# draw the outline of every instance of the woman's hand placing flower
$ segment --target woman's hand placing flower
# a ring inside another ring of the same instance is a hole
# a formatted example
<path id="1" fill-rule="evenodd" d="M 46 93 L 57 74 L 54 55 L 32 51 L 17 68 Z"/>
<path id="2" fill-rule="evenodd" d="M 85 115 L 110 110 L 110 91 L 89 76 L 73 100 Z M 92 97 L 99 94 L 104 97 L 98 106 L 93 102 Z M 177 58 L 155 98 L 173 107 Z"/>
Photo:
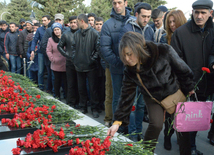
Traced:
<path id="1" fill-rule="evenodd" d="M 119 128 L 119 124 L 114 124 L 116 125 L 112 125 L 109 129 L 108 128 L 107 135 L 113 137 L 116 132 L 117 132 Z"/>

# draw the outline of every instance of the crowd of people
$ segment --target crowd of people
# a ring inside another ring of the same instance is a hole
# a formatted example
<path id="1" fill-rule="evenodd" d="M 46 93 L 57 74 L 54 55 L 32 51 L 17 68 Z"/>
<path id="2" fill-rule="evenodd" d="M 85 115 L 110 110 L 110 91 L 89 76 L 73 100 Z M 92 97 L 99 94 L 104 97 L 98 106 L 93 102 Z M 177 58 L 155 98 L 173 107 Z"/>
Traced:
<path id="1" fill-rule="evenodd" d="M 202 72 L 201 67 L 209 67 L 212 71 L 214 68 L 214 50 L 213 5 L 212 0 L 196 0 L 192 5 L 192 16 L 188 21 L 181 10 L 173 10 L 169 11 L 165 6 L 161 5 L 156 8 L 152 8 L 150 4 L 142 2 L 135 4 L 133 12 L 135 16 L 131 16 L 132 10 L 127 7 L 127 0 L 112 0 L 112 10 L 110 14 L 110 18 L 105 22 L 102 17 L 93 13 L 83 14 L 76 16 L 70 16 L 68 24 L 64 24 L 64 15 L 60 13 L 55 14 L 53 21 L 49 15 L 45 15 L 39 20 L 30 20 L 20 19 L 19 24 L 12 22 L 8 24 L 5 20 L 0 21 L 0 68 L 6 70 L 19 74 L 23 74 L 23 59 L 25 58 L 27 62 L 27 76 L 33 81 L 38 84 L 39 89 L 51 93 L 60 100 L 62 96 L 66 99 L 66 103 L 74 108 L 79 110 L 84 114 L 88 113 L 88 106 L 90 106 L 94 118 L 98 118 L 101 111 L 105 110 L 105 125 L 110 128 L 108 131 L 108 135 L 114 136 L 116 131 L 130 134 L 129 138 L 134 141 L 140 141 L 142 138 L 145 142 L 151 140 L 157 141 L 163 125 L 165 123 L 164 136 L 164 148 L 168 150 L 172 150 L 171 141 L 171 137 L 174 132 L 174 129 L 169 130 L 173 118 L 173 114 L 165 113 L 163 108 L 151 99 L 149 95 L 139 82 L 142 81 L 153 96 L 160 101 L 169 95 L 173 94 L 180 88 L 185 95 L 196 93 L 200 101 L 206 101 L 214 92 L 212 81 L 212 76 L 206 76 L 198 86 L 198 89 L 194 91 L 194 85 L 201 78 Z M 196 149 L 196 138 L 197 132 L 181 133 L 177 131 L 178 142 L 181 155 L 202 155 L 203 153 Z M 208 135 L 211 144 L 214 145 L 214 125 L 212 125 Z M 142 134 L 142 123 L 144 119 L 149 123 L 149 125 L 144 136 Z M 47 73 L 47 81 L 44 85 L 45 73 Z M 155 148 L 156 143 L 149 146 Z M 195 98 L 191 96 L 191 100 L 195 101 Z M 164 118 L 168 121 L 163 122 Z"/>

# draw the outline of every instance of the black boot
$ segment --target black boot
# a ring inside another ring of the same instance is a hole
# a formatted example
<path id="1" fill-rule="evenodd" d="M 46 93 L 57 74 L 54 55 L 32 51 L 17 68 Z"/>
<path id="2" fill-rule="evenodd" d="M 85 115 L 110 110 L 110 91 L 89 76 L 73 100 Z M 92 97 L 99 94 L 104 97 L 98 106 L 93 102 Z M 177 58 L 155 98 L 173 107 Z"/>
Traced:
<path id="1" fill-rule="evenodd" d="M 171 143 L 171 137 L 167 136 L 165 136 L 164 139 L 164 148 L 167 150 L 171 150 L 171 146 L 172 148 Z"/>

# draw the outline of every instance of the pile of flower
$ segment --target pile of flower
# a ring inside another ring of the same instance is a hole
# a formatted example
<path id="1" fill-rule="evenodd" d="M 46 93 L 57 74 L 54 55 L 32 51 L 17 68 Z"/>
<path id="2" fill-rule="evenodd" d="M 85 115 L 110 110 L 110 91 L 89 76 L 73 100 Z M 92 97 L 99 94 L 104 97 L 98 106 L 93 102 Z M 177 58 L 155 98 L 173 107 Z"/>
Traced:
<path id="1" fill-rule="evenodd" d="M 58 152 L 58 149 L 63 146 L 75 146 L 70 149 L 69 154 L 81 154 L 86 153 L 90 155 L 91 154 L 92 155 L 105 154 L 105 151 L 108 151 L 111 144 L 110 140 L 108 139 L 111 137 L 107 137 L 103 140 L 94 137 L 90 140 L 89 140 L 84 137 L 81 139 L 87 139 L 85 140 L 86 141 L 78 139 L 79 135 L 74 135 L 74 133 L 76 134 L 78 130 L 84 131 L 85 129 L 85 133 L 87 133 L 86 128 L 87 130 L 88 126 L 80 126 L 79 124 L 71 127 L 69 124 L 64 124 L 60 129 L 55 125 L 49 125 L 42 126 L 42 128 L 37 130 L 32 134 L 28 133 L 25 139 L 24 140 L 18 139 L 17 143 L 17 147 L 12 150 L 13 154 L 19 154 L 23 147 L 24 148 L 35 148 L 33 149 L 51 147 L 54 152 Z M 92 137 L 92 134 L 87 136 Z M 71 128 L 75 130 L 71 131 Z M 94 127 L 94 129 L 96 128 L 98 127 Z M 102 130 L 101 127 L 100 130 Z"/>
<path id="2" fill-rule="evenodd" d="M 69 155 L 83 155 L 88 154 L 88 155 L 119 154 L 128 155 L 133 153 L 136 154 L 140 154 L 145 155 L 152 154 L 151 150 L 145 150 L 140 142 L 135 145 L 129 143 L 131 142 L 124 142 L 124 140 L 114 141 L 110 140 L 109 136 L 106 137 L 106 132 L 103 127 L 81 126 L 78 124 L 75 126 L 71 124 L 66 124 L 65 122 L 81 118 L 75 110 L 70 109 L 66 106 L 53 99 L 47 98 L 48 94 L 44 93 L 37 89 L 35 89 L 36 85 L 29 81 L 29 79 L 17 74 L 10 73 L 8 72 L 0 71 L 0 114 L 7 113 L 14 113 L 14 119 L 3 118 L 1 121 L 2 125 L 6 125 L 17 128 L 35 127 L 39 128 L 32 134 L 28 133 L 24 139 L 18 139 L 17 144 L 17 148 L 12 149 L 13 154 L 19 154 L 23 149 L 27 152 L 31 150 L 25 150 L 31 148 L 29 149 L 45 148 L 47 147 L 52 148 L 53 152 L 58 152 L 59 147 L 70 147 Z"/>

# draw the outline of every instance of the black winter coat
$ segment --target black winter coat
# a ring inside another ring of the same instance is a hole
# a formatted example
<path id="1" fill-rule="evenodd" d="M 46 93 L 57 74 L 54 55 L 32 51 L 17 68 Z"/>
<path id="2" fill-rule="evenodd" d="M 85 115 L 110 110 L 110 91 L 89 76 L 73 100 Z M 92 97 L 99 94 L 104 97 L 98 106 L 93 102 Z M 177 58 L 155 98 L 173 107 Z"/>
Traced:
<path id="1" fill-rule="evenodd" d="M 142 81 L 153 97 L 160 101 L 167 97 L 167 96 L 172 94 L 176 92 L 180 87 L 183 93 L 186 95 L 194 89 L 195 82 L 193 82 L 193 73 L 186 63 L 181 59 L 171 46 L 164 44 L 156 44 L 152 42 L 147 42 L 147 47 L 151 57 L 147 61 L 145 65 L 141 65 L 139 74 L 142 80 Z M 123 83 L 119 103 L 116 111 L 114 115 L 115 120 L 122 121 L 122 125 L 129 125 L 129 116 L 131 112 L 132 106 L 134 102 L 136 91 L 136 87 L 138 86 L 143 96 L 149 96 L 140 83 L 136 75 L 136 66 L 132 67 L 126 66 L 124 73 Z"/>
<path id="2" fill-rule="evenodd" d="M 185 24 L 179 27 L 173 34 L 171 42 L 171 45 L 182 59 L 183 59 L 192 70 L 194 74 L 194 81 L 197 82 L 200 78 L 204 72 L 200 69 L 203 67 L 208 67 L 208 60 L 211 53 L 213 49 L 214 41 L 213 43 L 214 38 L 213 27 L 212 18 L 210 17 L 207 22 L 203 33 L 200 28 L 200 27 L 195 24 L 193 17 L 191 18 L 193 19 L 189 21 Z M 208 75 L 206 74 L 205 76 L 199 84 L 198 87 L 200 89 L 195 92 L 200 96 L 208 97 L 209 93 L 211 93 L 207 90 L 209 90 L 208 86 L 210 85 L 208 81 Z"/>
<path id="3" fill-rule="evenodd" d="M 1 54 L 5 53 L 4 45 L 4 41 L 6 33 L 9 32 L 9 28 L 7 28 L 4 32 L 1 28 L 0 31 L 0 52 Z"/>
<path id="4" fill-rule="evenodd" d="M 72 44 L 72 56 L 73 62 L 75 66 L 76 71 L 81 72 L 87 72 L 95 69 L 98 68 L 97 62 L 98 64 L 99 51 L 99 47 L 100 45 L 99 40 L 99 36 L 98 32 L 89 25 L 87 29 L 80 29 L 74 33 L 74 40 Z"/>
<path id="5" fill-rule="evenodd" d="M 72 65 L 73 69 L 75 69 L 74 65 L 73 67 L 72 56 L 72 49 L 71 47 L 73 40 L 74 33 L 77 31 L 73 30 L 73 32 L 70 28 L 70 31 L 65 31 L 67 32 L 63 33 L 57 47 L 59 51 L 63 56 L 67 58 L 66 61 L 67 59 L 66 64 L 68 65 Z M 66 50 L 65 48 L 66 46 Z"/>
<path id="6" fill-rule="evenodd" d="M 19 36 L 18 42 L 19 46 L 19 51 L 23 58 L 27 58 L 27 49 L 25 52 L 24 46 L 26 38 L 29 33 L 32 33 L 26 30 L 28 29 L 24 29 L 23 31 L 20 31 Z"/>

